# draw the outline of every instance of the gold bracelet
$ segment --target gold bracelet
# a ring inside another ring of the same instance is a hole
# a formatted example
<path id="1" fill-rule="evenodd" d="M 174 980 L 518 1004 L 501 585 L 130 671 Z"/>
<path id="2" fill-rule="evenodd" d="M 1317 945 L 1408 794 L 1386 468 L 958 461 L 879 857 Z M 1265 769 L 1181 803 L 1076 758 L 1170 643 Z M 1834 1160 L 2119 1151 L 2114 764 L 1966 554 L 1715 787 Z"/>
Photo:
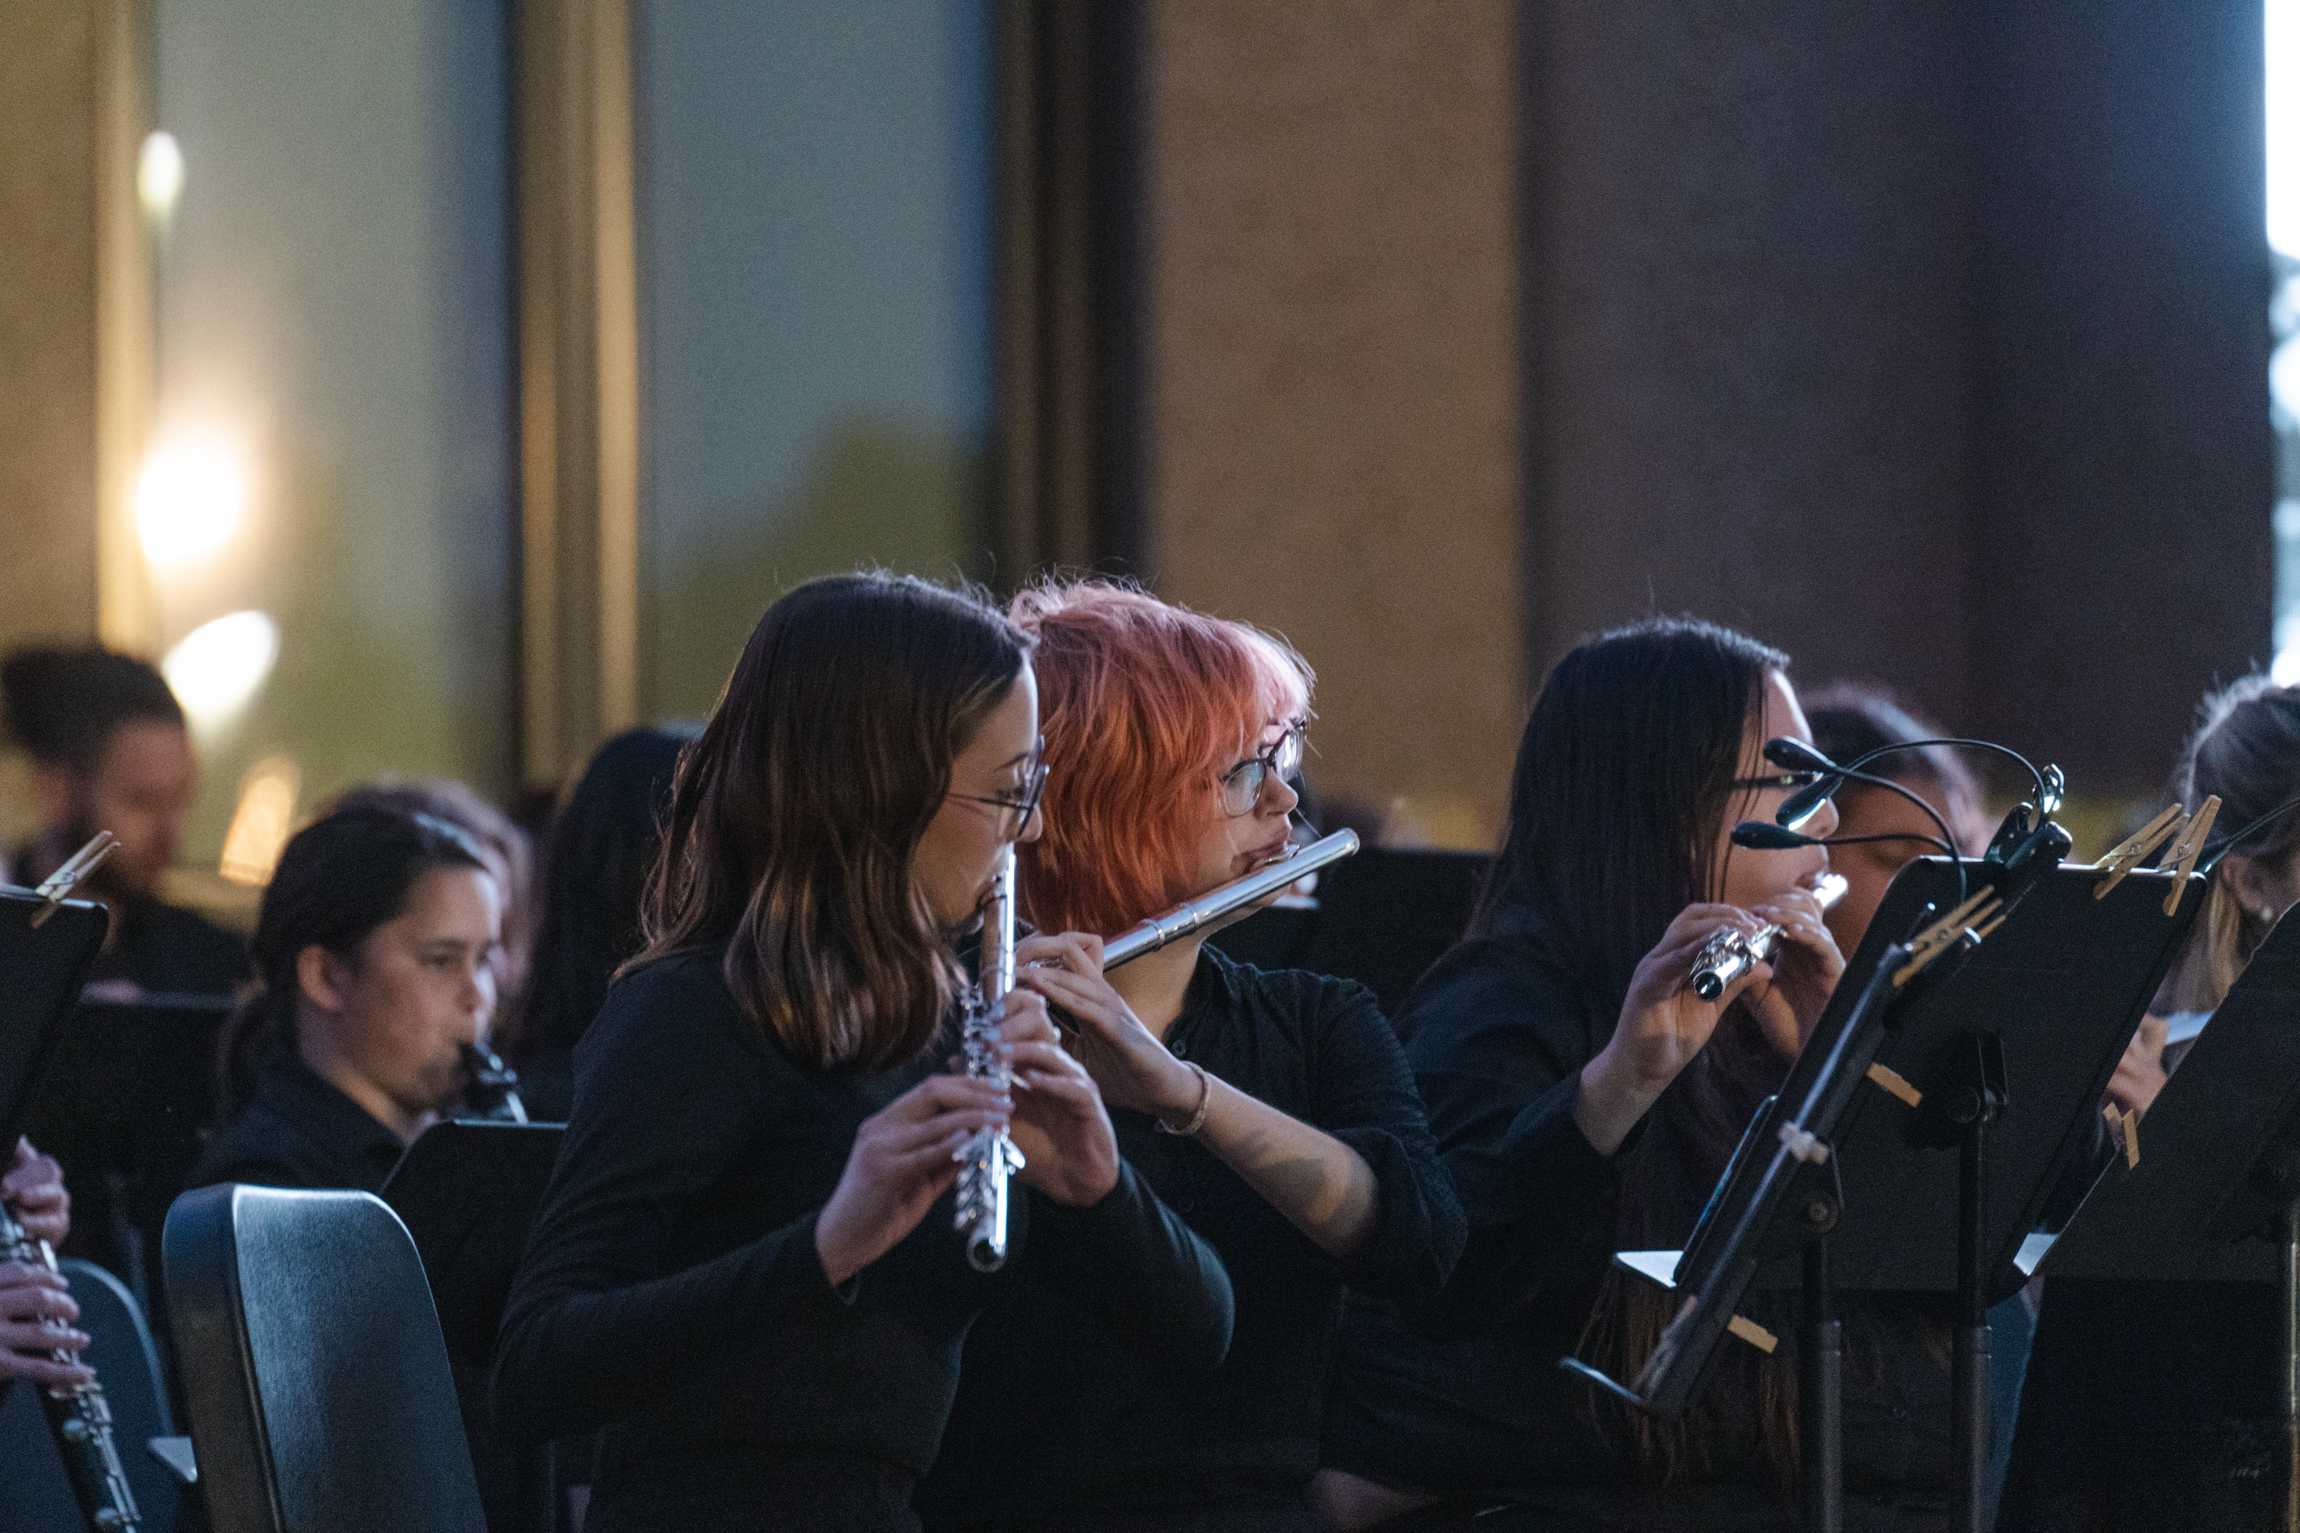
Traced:
<path id="1" fill-rule="evenodd" d="M 1161 1132 L 1178 1136 L 1192 1136 L 1199 1132 L 1206 1120 L 1211 1098 L 1211 1078 L 1203 1068 L 1193 1061 L 1182 1061 L 1196 1075 L 1200 1087 L 1195 1108 L 1183 1122 L 1177 1125 L 1162 1117 L 1157 1118 L 1155 1126 Z"/>

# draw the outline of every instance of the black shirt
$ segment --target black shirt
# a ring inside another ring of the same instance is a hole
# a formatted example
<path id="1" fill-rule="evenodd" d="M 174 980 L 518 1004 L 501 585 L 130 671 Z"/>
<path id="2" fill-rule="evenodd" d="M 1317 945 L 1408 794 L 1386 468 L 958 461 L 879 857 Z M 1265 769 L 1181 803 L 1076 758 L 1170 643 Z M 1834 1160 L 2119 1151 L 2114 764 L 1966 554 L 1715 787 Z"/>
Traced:
<path id="1" fill-rule="evenodd" d="M 1611 1157 L 1598 1155 L 1571 1118 L 1580 1070 L 1611 1037 L 1620 997 L 1588 997 L 1536 924 L 1463 942 L 1431 969 L 1405 1007 L 1400 1029 L 1471 1228 L 1467 1247 L 1442 1305 L 1407 1317 L 1388 1305 L 1352 1304 L 1328 1411 L 1326 1463 L 1384 1483 L 1454 1494 L 1507 1496 L 1576 1517 L 1576 1526 L 1654 1530 L 1792 1526 L 1795 1518 L 1741 1413 L 1702 1441 L 1707 1462 L 1664 1487 L 1645 1487 L 1624 1431 L 1588 1385 L 1559 1370 L 1559 1358 L 1577 1352 L 1609 1267 L 1621 1210 L 1622 1173 L 1651 1146 L 1642 1128 Z M 1920 1517 L 1945 1508 L 1947 1380 L 1910 1323 L 1892 1323 L 1878 1345 L 1848 1307 L 1847 1486 L 1880 1489 L 1874 1505 L 1849 1497 L 1850 1526 L 1900 1515 L 1901 1486 L 1911 1486 Z M 1763 1366 L 1788 1370 L 1793 1314 L 1776 1317 L 1785 1347 Z"/>
<path id="2" fill-rule="evenodd" d="M 339 1090 L 322 1079 L 292 1051 L 280 1049 L 269 1054 L 259 1068 L 250 1103 L 209 1141 L 185 1186 L 191 1189 L 230 1181 L 284 1188 L 379 1190 L 407 1147 L 400 1138 Z"/>
<path id="3" fill-rule="evenodd" d="M 985 1317 L 968 1340 L 957 1408 L 920 1506 L 933 1526 L 1084 1528 L 1147 1524 L 1246 1529 L 1312 1527 L 1300 1494 L 1318 1461 L 1318 1423 L 1343 1284 L 1409 1299 L 1440 1287 L 1462 1242 L 1462 1222 L 1398 1043 L 1366 988 L 1302 972 L 1260 972 L 1205 949 L 1166 1042 L 1172 1051 L 1272 1107 L 1334 1135 L 1366 1160 L 1380 1186 L 1376 1224 L 1363 1250 L 1346 1262 L 1326 1255 L 1201 1142 L 1157 1132 L 1147 1115 L 1111 1111 L 1125 1158 L 1219 1251 L 1237 1291 L 1237 1328 L 1227 1362 L 1210 1376 L 1130 1347 L 1091 1301 L 1106 1277 L 1083 1289 L 1033 1271 Z"/>
<path id="4" fill-rule="evenodd" d="M 247 952 L 238 938 L 191 911 L 152 898 L 103 896 L 114 912 L 112 939 L 90 970 L 90 984 L 124 980 L 149 994 L 230 995 L 248 976 Z"/>
<path id="5" fill-rule="evenodd" d="M 1052 1285 L 1101 1293 L 1143 1342 L 1201 1369 L 1219 1360 L 1229 1341 L 1232 1293 L 1216 1256 L 1123 1165 L 1116 1190 L 1088 1210 L 1023 1197 L 1008 1267 L 988 1276 L 968 1268 L 946 1198 L 895 1249 L 834 1291 L 815 1251 L 814 1220 L 839 1178 L 859 1123 L 922 1078 L 928 1063 L 872 1075 L 804 1069 L 740 1012 L 712 954 L 659 961 L 617 984 L 577 1051 L 575 1111 L 507 1311 L 497 1359 L 497 1411 L 509 1428 L 538 1440 L 606 1427 L 589 1524 L 594 1533 L 656 1527 L 910 1527 L 910 1487 L 934 1457 L 956 1385 L 961 1343 L 978 1310 L 1028 1267 Z"/>

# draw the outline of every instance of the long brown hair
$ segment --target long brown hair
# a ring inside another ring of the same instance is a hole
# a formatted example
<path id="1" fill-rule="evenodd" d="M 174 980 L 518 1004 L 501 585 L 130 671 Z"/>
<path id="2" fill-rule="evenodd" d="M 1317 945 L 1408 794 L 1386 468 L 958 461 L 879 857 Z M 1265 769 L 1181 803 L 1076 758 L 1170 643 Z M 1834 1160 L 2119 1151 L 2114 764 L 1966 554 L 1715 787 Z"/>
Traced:
<path id="1" fill-rule="evenodd" d="M 929 1045 L 961 981 L 948 942 L 912 876 L 916 849 L 950 784 L 953 761 L 1019 676 L 1030 641 L 980 599 L 909 577 L 866 573 L 810 580 L 775 602 L 759 621 L 701 735 L 682 753 L 643 913 L 644 949 L 623 972 L 685 950 L 724 948 L 721 972 L 741 1009 L 810 1068 L 880 1070 L 910 1061 Z"/>
<path id="2" fill-rule="evenodd" d="M 2203 700 L 2196 729 L 2183 752 L 2173 785 L 2174 797 L 2193 811 L 2209 795 L 2223 800 L 2214 828 L 2222 836 L 2244 827 L 2300 793 L 2300 688 L 2277 686 L 2261 675 L 2232 684 Z M 2247 909 L 2230 867 L 2212 880 L 2196 927 L 2162 993 L 2161 1008 L 2174 1012 L 2215 1011 L 2282 911 L 2264 914 Z M 2300 845 L 2300 816 L 2289 816 L 2270 824 L 2228 853 L 2229 862 L 2248 861 L 2262 867 L 2288 867 Z"/>
<path id="3" fill-rule="evenodd" d="M 1715 830 L 1731 809 L 1746 728 L 1761 713 L 1765 675 L 1788 666 L 1786 655 L 1725 627 L 1692 619 L 1659 617 L 1585 639 L 1551 669 L 1521 736 L 1503 841 L 1472 918 L 1469 935 L 1533 942 L 1568 975 L 1584 1009 L 1587 1048 L 1593 1055 L 1609 1038 L 1637 965 L 1687 904 L 1721 898 L 1731 852 L 1718 856 Z M 1644 1147 L 1631 1159 L 1617 1204 L 1617 1248 L 1682 1248 L 1750 1113 L 1786 1072 L 1753 1018 L 1738 1004 L 1647 1115 Z M 1780 1366 L 1756 1367 L 1728 1351 L 1707 1402 L 1679 1425 L 1625 1413 L 1614 1424 L 1648 1472 L 1661 1477 L 1682 1466 L 1699 1471 L 1723 1435 L 1750 1432 L 1768 1463 L 1787 1473 L 1796 1457 L 1793 1381 Z M 1635 1377 L 1673 1309 L 1656 1289 L 1615 1279 L 1590 1316 L 1582 1351 L 1621 1378 Z"/>

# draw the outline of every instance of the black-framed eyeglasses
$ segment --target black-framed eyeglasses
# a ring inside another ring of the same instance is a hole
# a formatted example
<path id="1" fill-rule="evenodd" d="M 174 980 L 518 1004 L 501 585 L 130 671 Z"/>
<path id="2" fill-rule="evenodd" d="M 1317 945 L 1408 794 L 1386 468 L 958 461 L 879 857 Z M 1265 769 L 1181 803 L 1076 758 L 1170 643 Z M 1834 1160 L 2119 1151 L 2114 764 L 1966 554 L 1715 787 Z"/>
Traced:
<path id="1" fill-rule="evenodd" d="M 1252 812 L 1259 800 L 1265 783 L 1273 775 L 1290 783 L 1298 778 L 1304 752 L 1305 723 L 1297 720 L 1287 726 L 1284 734 L 1265 750 L 1236 764 L 1221 775 L 1219 782 L 1223 811 L 1230 817 L 1239 817 Z"/>
<path id="2" fill-rule="evenodd" d="M 1732 780 L 1729 786 L 1736 790 L 1760 790 L 1775 789 L 1786 792 L 1808 787 L 1822 780 L 1824 773 L 1807 770 L 1791 770 L 1752 776 L 1738 777 Z"/>
<path id="3" fill-rule="evenodd" d="M 1028 766 L 1024 783 L 1019 793 L 1011 795 L 976 795 L 951 792 L 947 797 L 1003 808 L 1013 817 L 1008 832 L 1009 839 L 1017 839 L 1026 833 L 1040 803 L 1049 773 L 1049 767 L 1043 759 L 1034 759 Z"/>

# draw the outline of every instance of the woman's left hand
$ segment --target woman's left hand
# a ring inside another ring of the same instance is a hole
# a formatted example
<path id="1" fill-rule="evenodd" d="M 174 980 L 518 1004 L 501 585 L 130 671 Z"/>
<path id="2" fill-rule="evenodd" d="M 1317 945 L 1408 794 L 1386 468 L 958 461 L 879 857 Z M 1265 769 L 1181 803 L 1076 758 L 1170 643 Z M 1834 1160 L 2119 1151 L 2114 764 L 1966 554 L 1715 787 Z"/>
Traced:
<path id="1" fill-rule="evenodd" d="M 1176 1059 L 1139 1019 L 1102 973 L 1102 940 L 1090 933 L 1035 936 L 1017 945 L 1017 982 L 1061 1010 L 1077 1029 L 1070 1043 L 1110 1104 L 1171 1119 L 1189 1116 L 1200 1090 L 1195 1073 Z"/>
<path id="2" fill-rule="evenodd" d="M 69 1230 L 70 1200 L 58 1161 L 38 1151 L 27 1140 L 19 1139 L 4 1177 L 0 1177 L 0 1201 L 5 1201 L 30 1237 L 61 1246 Z"/>
<path id="3" fill-rule="evenodd" d="M 1114 1133 L 1095 1082 L 1062 1048 L 1042 998 L 1019 989 L 1006 997 L 999 1029 L 1002 1055 L 1017 1087 L 1009 1133 L 1026 1160 L 1019 1179 L 1064 1205 L 1084 1208 L 1100 1201 L 1116 1185 L 1118 1156 Z"/>
<path id="4" fill-rule="evenodd" d="M 1821 1016 L 1845 969 L 1844 958 L 1823 918 L 1822 907 L 1812 892 L 1799 888 L 1753 907 L 1753 914 L 1782 928 L 1781 940 L 1769 965 L 1770 975 L 1751 987 L 1745 995 L 1773 1046 L 1785 1056 L 1794 1056 Z"/>

